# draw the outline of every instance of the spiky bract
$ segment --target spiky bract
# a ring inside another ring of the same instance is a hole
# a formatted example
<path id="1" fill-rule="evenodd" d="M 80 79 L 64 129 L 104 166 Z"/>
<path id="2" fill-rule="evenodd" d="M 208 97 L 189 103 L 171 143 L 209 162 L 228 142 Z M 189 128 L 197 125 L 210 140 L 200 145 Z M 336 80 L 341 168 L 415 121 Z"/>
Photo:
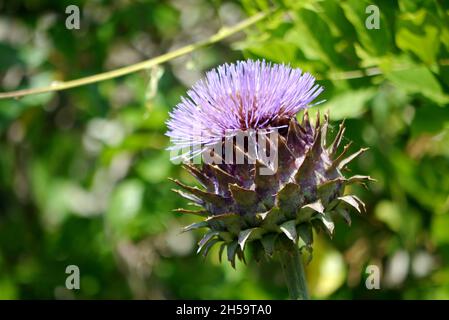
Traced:
<path id="1" fill-rule="evenodd" d="M 276 241 L 283 238 L 288 239 L 311 252 L 313 239 L 313 229 L 324 230 L 331 236 L 334 231 L 334 218 L 340 215 L 349 225 L 351 221 L 347 208 L 353 207 L 360 213 L 364 208 L 364 204 L 357 196 L 344 194 L 345 185 L 356 183 L 364 183 L 372 178 L 356 175 L 345 179 L 342 173 L 348 163 L 367 149 L 361 149 L 348 157 L 349 144 L 344 147 L 341 153 L 336 153 L 342 141 L 345 127 L 341 124 L 333 142 L 328 146 L 326 141 L 329 118 L 325 115 L 322 125 L 318 114 L 316 123 L 312 124 L 306 111 L 300 124 L 294 116 L 287 122 L 288 128 L 279 132 L 277 145 L 278 169 L 274 175 L 260 175 L 260 169 L 266 165 L 259 160 L 254 164 L 231 165 L 227 164 L 204 164 L 200 166 L 185 163 L 185 168 L 199 181 L 203 188 L 191 187 L 174 180 L 184 191 L 177 190 L 178 193 L 204 209 L 198 211 L 181 209 L 176 211 L 201 216 L 204 220 L 186 227 L 185 231 L 201 228 L 208 228 L 207 232 L 199 243 L 198 251 L 206 255 L 214 245 L 220 244 L 220 259 L 225 248 L 227 258 L 234 267 L 236 256 L 244 261 L 244 251 L 247 246 L 251 246 L 255 257 L 272 256 L 276 248 Z"/>

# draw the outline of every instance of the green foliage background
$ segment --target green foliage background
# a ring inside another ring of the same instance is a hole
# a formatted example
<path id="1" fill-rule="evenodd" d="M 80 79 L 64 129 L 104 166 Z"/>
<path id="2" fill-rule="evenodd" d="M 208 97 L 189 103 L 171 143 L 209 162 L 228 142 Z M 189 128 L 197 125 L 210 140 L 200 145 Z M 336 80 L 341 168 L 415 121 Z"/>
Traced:
<path id="1" fill-rule="evenodd" d="M 449 2 L 440 0 L 344 0 L 275 1 L 280 11 L 245 32 L 145 72 L 66 91 L 0 101 L 0 298 L 100 298 L 285 299 L 287 295 L 281 271 L 276 261 L 261 265 L 251 262 L 246 266 L 238 264 L 236 271 L 226 264 L 220 264 L 214 252 L 205 260 L 195 255 L 195 244 L 200 234 L 179 234 L 180 227 L 196 220 L 170 211 L 187 204 L 170 191 L 169 175 L 194 184 L 188 175 L 169 161 L 165 122 L 170 111 L 189 86 L 207 70 L 220 64 L 250 57 L 288 63 L 316 75 L 326 89 L 322 96 L 327 101 L 314 109 L 330 110 L 333 134 L 342 118 L 347 120 L 347 140 L 354 141 L 353 150 L 367 145 L 371 149 L 352 166 L 354 173 L 370 175 L 379 181 L 368 188 L 356 187 L 352 190 L 367 202 L 368 213 L 354 217 L 351 229 L 339 220 L 334 239 L 318 234 L 312 263 L 306 267 L 313 298 L 340 299 L 449 299 Z M 0 91 L 47 85 L 52 82 L 72 79 L 131 64 L 209 37 L 223 26 L 229 26 L 274 4 L 264 0 L 224 1 L 187 0 L 91 1 L 0 0 Z M 65 288 L 65 267 L 72 264 L 79 266 L 81 273 L 81 290 L 71 292 Z M 378 265 L 382 273 L 381 290 L 367 290 L 365 267 L 371 264 Z M 71 4 L 79 5 L 82 13 L 80 30 L 67 30 L 65 8 Z M 380 30 L 365 28 L 366 6 L 376 4 L 381 13 Z"/>

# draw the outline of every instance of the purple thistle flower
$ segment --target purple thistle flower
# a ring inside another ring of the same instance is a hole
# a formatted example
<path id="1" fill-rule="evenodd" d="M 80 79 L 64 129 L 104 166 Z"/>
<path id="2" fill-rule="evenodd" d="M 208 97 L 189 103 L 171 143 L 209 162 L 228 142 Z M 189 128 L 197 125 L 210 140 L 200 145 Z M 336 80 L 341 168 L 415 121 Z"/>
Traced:
<path id="1" fill-rule="evenodd" d="M 348 210 L 352 207 L 361 212 L 365 206 L 359 198 L 345 193 L 345 185 L 370 181 L 370 177 L 359 175 L 346 178 L 342 173 L 349 163 L 367 149 L 361 149 L 348 157 L 349 144 L 338 154 L 345 130 L 342 123 L 331 144 L 327 144 L 327 132 L 329 125 L 329 117 L 326 113 L 322 120 L 318 112 L 314 125 L 305 110 L 301 123 L 296 117 L 298 111 L 308 108 L 312 102 L 324 89 L 315 83 L 314 76 L 288 66 L 248 60 L 229 65 L 224 65 L 208 73 L 205 80 L 199 81 L 170 115 L 168 136 L 172 139 L 172 150 L 181 149 L 189 158 L 203 152 L 204 160 L 210 160 L 209 155 L 219 155 L 218 161 L 205 161 L 199 166 L 186 161 L 183 166 L 199 183 L 202 187 L 193 187 L 176 180 L 172 180 L 183 190 L 174 190 L 201 210 L 177 209 L 180 213 L 199 215 L 205 219 L 185 227 L 185 231 L 204 228 L 208 230 L 198 244 L 198 252 L 206 256 L 214 245 L 220 244 L 219 258 L 223 253 L 234 268 L 236 259 L 244 261 L 246 247 L 251 246 L 252 256 L 259 261 L 278 253 L 284 268 L 292 298 L 307 299 L 307 290 L 298 247 L 312 253 L 313 229 L 333 235 L 335 227 L 334 219 L 342 218 L 350 225 L 351 219 Z M 230 150 L 245 156 L 247 161 L 234 163 L 234 152 L 230 152 L 226 153 L 228 144 Z M 262 147 L 253 153 L 253 131 L 257 131 L 257 147 Z M 230 161 L 221 162 L 223 149 Z M 267 151 L 274 156 L 274 161 L 264 157 Z M 239 138 L 241 132 L 247 134 L 247 142 Z M 193 152 L 191 146 L 200 146 Z M 272 169 L 265 172 L 264 167 Z"/>
<path id="2" fill-rule="evenodd" d="M 188 98 L 182 97 L 180 102 L 170 114 L 170 118 L 167 123 L 169 129 L 167 134 L 171 139 L 173 145 L 169 150 L 178 150 L 190 146 L 202 148 L 216 143 L 236 131 L 254 130 L 275 128 L 284 125 L 301 110 L 307 108 L 312 101 L 323 91 L 322 87 L 315 83 L 315 79 L 310 73 L 303 73 L 301 69 L 293 68 L 283 64 L 273 64 L 262 61 L 246 60 L 248 61 L 239 61 L 235 64 L 225 64 L 207 73 L 205 80 L 200 80 L 187 92 Z M 190 150 L 186 156 L 194 156 Z"/>

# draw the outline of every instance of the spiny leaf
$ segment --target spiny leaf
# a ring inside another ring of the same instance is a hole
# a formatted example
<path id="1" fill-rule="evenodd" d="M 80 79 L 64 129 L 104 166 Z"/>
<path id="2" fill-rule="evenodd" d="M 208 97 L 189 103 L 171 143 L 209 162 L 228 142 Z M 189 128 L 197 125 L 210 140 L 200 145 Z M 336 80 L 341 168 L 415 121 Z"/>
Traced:
<path id="1" fill-rule="evenodd" d="M 323 213 L 325 208 L 324 207 L 320 199 L 318 199 L 318 200 L 312 203 L 304 205 L 302 208 L 309 208 L 319 213 Z"/>
<path id="2" fill-rule="evenodd" d="M 306 110 L 305 108 L 302 121 L 302 126 L 307 132 L 311 132 L 312 131 L 312 127 L 310 123 L 308 112 L 307 108 Z"/>
<path id="3" fill-rule="evenodd" d="M 346 180 L 345 178 L 335 178 L 337 179 L 328 180 L 318 186 L 317 191 L 318 196 L 322 201 L 324 203 L 328 203 L 327 208 L 330 209 L 334 207 L 334 206 L 338 203 L 334 201 L 335 197 L 341 194 L 344 188 L 343 187 Z"/>
<path id="4" fill-rule="evenodd" d="M 198 245 L 197 253 L 198 253 L 202 250 L 203 246 L 207 243 L 213 238 L 218 235 L 218 232 L 216 231 L 208 231 L 199 242 Z"/>
<path id="5" fill-rule="evenodd" d="M 324 115 L 324 122 L 321 128 L 321 133 L 322 137 L 321 144 L 324 148 L 325 147 L 327 146 L 327 138 L 329 122 L 329 111 L 328 109 Z"/>
<path id="6" fill-rule="evenodd" d="M 223 208 L 227 208 L 229 203 L 228 199 L 214 193 L 209 192 L 198 189 L 200 188 L 195 187 L 191 187 L 186 185 L 175 179 L 169 179 L 171 180 L 197 198 L 201 199 L 204 202 L 212 203 L 217 207 Z M 190 199 L 194 202 L 196 200 Z"/>
<path id="7" fill-rule="evenodd" d="M 233 213 L 228 213 L 224 214 L 216 215 L 208 217 L 206 220 L 207 223 L 216 228 L 220 228 L 220 226 L 226 226 L 227 229 L 231 232 L 235 234 L 239 234 L 241 227 L 241 223 L 242 221 L 240 215 Z"/>
<path id="8" fill-rule="evenodd" d="M 243 208 L 248 208 L 256 206 L 258 202 L 258 198 L 257 193 L 253 190 L 246 189 L 241 187 L 236 184 L 231 184 L 230 186 L 229 184 L 229 189 L 233 198 L 237 204 L 238 205 Z"/>
<path id="9" fill-rule="evenodd" d="M 219 187 L 220 185 L 221 192 L 228 193 L 228 185 L 231 184 L 237 184 L 238 180 L 234 177 L 222 169 L 217 165 L 215 165 L 203 164 L 204 168 L 209 172 L 209 174 L 216 178 L 216 182 L 217 180 Z"/>
<path id="10" fill-rule="evenodd" d="M 272 234 L 267 234 L 262 237 L 260 241 L 265 251 L 265 252 L 268 256 L 272 256 L 274 252 L 275 245 L 278 235 L 277 233 L 270 233 Z"/>
<path id="11" fill-rule="evenodd" d="M 286 140 L 282 135 L 278 134 L 277 151 L 277 157 L 278 163 L 277 172 L 281 178 L 286 175 L 291 176 L 292 171 L 296 169 L 295 164 L 295 157 L 293 153 L 288 146 Z"/>
<path id="12" fill-rule="evenodd" d="M 376 182 L 378 180 L 371 178 L 373 177 L 361 175 L 354 175 L 347 179 L 347 181 L 351 183 L 355 182 L 359 182 L 370 181 Z"/>
<path id="13" fill-rule="evenodd" d="M 295 157 L 297 157 L 302 153 L 304 152 L 305 145 L 303 139 L 302 141 L 301 134 L 299 124 L 295 118 L 292 118 L 291 122 L 290 120 L 287 136 L 287 146 L 295 153 Z"/>
<path id="14" fill-rule="evenodd" d="M 254 241 L 247 245 L 251 245 L 251 251 L 256 262 L 260 262 L 260 261 L 264 260 L 265 256 L 265 251 L 260 241 Z"/>
<path id="15" fill-rule="evenodd" d="M 226 242 L 229 242 L 233 240 L 234 239 L 234 235 L 230 232 L 226 231 L 219 231 L 219 238 Z"/>
<path id="16" fill-rule="evenodd" d="M 222 262 L 222 258 L 223 252 L 227 244 L 228 243 L 222 243 L 220 246 L 218 256 L 219 256 L 219 260 L 220 264 Z"/>
<path id="17" fill-rule="evenodd" d="M 239 233 L 238 239 L 238 243 L 240 246 L 242 250 L 244 250 L 246 242 L 249 241 L 259 238 L 260 238 L 264 231 L 262 228 L 257 227 L 249 229 L 243 230 Z"/>
<path id="18" fill-rule="evenodd" d="M 299 209 L 296 216 L 296 220 L 298 224 L 301 223 L 309 221 L 313 215 L 315 215 L 317 211 L 308 207 L 303 207 Z"/>
<path id="19" fill-rule="evenodd" d="M 354 195 L 348 195 L 346 196 L 338 197 L 339 200 L 341 200 L 355 208 L 360 214 L 362 208 L 365 212 L 365 206 L 363 202 L 357 197 Z"/>
<path id="20" fill-rule="evenodd" d="M 254 175 L 254 165 L 246 163 L 242 164 L 237 165 L 239 166 L 233 166 L 234 172 L 234 176 L 242 183 L 244 187 L 249 188 L 252 184 L 253 183 L 252 178 Z"/>
<path id="21" fill-rule="evenodd" d="M 230 261 L 232 267 L 235 269 L 235 258 L 236 252 L 238 248 L 238 244 L 237 241 L 233 241 L 227 245 L 227 257 L 228 261 Z"/>
<path id="22" fill-rule="evenodd" d="M 239 246 L 236 251 L 236 253 L 239 259 L 246 265 L 247 263 L 245 257 L 244 251 L 242 250 L 240 250 Z"/>
<path id="23" fill-rule="evenodd" d="M 220 240 L 218 239 L 213 239 L 209 241 L 208 241 L 206 245 L 204 247 L 203 254 L 202 252 L 203 257 L 207 257 L 208 254 L 210 250 L 216 243 L 220 242 Z"/>
<path id="24" fill-rule="evenodd" d="M 204 208 L 203 205 L 193 202 L 188 202 L 187 205 L 192 206 L 198 207 L 200 208 Z"/>
<path id="25" fill-rule="evenodd" d="M 263 196 L 270 195 L 277 186 L 277 184 L 276 175 L 265 175 L 261 174 L 261 169 L 265 168 L 266 167 L 263 163 L 258 160 L 256 161 L 255 170 L 255 176 L 254 180 L 255 186 L 255 190 L 259 195 L 263 197 Z"/>
<path id="26" fill-rule="evenodd" d="M 190 214 L 199 216 L 204 217 L 208 215 L 208 214 L 206 210 L 190 210 L 181 208 L 177 208 L 177 209 L 172 210 L 179 213 L 188 214 Z"/>
<path id="27" fill-rule="evenodd" d="M 352 144 L 352 141 L 350 142 L 344 146 L 344 148 L 340 155 L 333 161 L 331 165 L 327 170 L 327 172 L 330 172 L 336 169 L 337 168 L 339 168 L 339 164 L 343 161 L 345 155 L 348 151 Z"/>
<path id="28" fill-rule="evenodd" d="M 207 222 L 206 221 L 202 221 L 200 222 L 194 223 L 187 226 L 183 228 L 182 232 L 186 232 L 197 229 L 207 227 L 209 226 Z"/>
<path id="29" fill-rule="evenodd" d="M 315 126 L 316 131 L 320 131 L 318 130 L 316 130 L 320 128 L 320 112 L 318 108 L 316 115 L 316 119 Z"/>
<path id="30" fill-rule="evenodd" d="M 331 156 L 335 155 L 340 144 L 342 140 L 345 130 L 346 130 L 344 125 L 345 119 L 343 119 L 339 126 L 339 129 L 335 138 L 332 144 L 331 145 L 329 152 Z"/>
<path id="31" fill-rule="evenodd" d="M 366 182 L 370 182 L 370 181 L 374 182 L 377 181 L 369 176 L 357 175 L 355 175 L 345 180 L 345 184 L 348 185 L 353 184 L 355 183 L 360 184 L 366 188 L 368 188 L 366 184 Z"/>
<path id="32" fill-rule="evenodd" d="M 325 227 L 326 232 L 331 236 L 332 236 L 335 228 L 335 226 L 331 216 L 329 212 L 327 212 L 319 216 L 319 218 L 322 222 Z"/>
<path id="33" fill-rule="evenodd" d="M 253 229 L 246 229 L 248 230 L 244 230 L 239 233 L 238 242 L 238 243 L 243 251 L 245 246 L 245 245 L 250 235 L 253 231 Z"/>
<path id="34" fill-rule="evenodd" d="M 316 126 L 316 132 L 315 130 L 314 140 L 312 146 L 312 150 L 313 156 L 315 160 L 318 159 L 322 152 L 322 131 L 320 130 L 319 123 L 319 111 L 317 115 L 317 120 L 318 126 Z"/>
<path id="35" fill-rule="evenodd" d="M 271 231 L 277 231 L 279 230 L 278 223 L 280 220 L 281 222 L 284 217 L 284 216 L 280 209 L 277 207 L 273 207 L 268 211 L 257 215 L 257 218 L 261 220 L 262 226 L 264 228 Z"/>
<path id="36" fill-rule="evenodd" d="M 338 177 L 334 179 L 328 180 L 324 182 L 318 186 L 318 190 L 340 183 L 345 183 L 343 184 L 347 185 L 355 183 L 362 183 L 369 181 L 375 182 L 376 180 L 372 178 L 369 176 L 358 175 L 354 175 L 347 179 L 343 177 Z"/>
<path id="37" fill-rule="evenodd" d="M 351 226 L 352 221 L 350 216 L 349 212 L 342 208 L 337 207 L 335 210 L 344 220 L 347 224 L 349 226 Z"/>
<path id="38" fill-rule="evenodd" d="M 276 196 L 276 206 L 279 207 L 281 211 L 287 214 L 295 214 L 296 210 L 300 205 L 303 201 L 303 197 L 300 191 L 299 185 L 292 183 L 287 183 L 278 193 Z"/>
<path id="39" fill-rule="evenodd" d="M 299 239 L 307 246 L 311 246 L 313 242 L 313 234 L 312 225 L 309 223 L 302 223 L 296 226 L 298 227 L 296 228 Z"/>
<path id="40" fill-rule="evenodd" d="M 209 178 L 204 174 L 196 167 L 192 164 L 184 163 L 183 166 L 186 170 L 200 182 L 202 186 L 208 190 L 209 192 L 213 192 L 214 191 L 214 187 L 213 183 L 210 178 Z"/>
<path id="41" fill-rule="evenodd" d="M 280 226 L 281 231 L 291 240 L 295 243 L 296 243 L 297 239 L 296 226 L 296 222 L 295 220 L 292 220 L 285 222 L 282 224 Z"/>
<path id="42" fill-rule="evenodd" d="M 172 191 L 177 193 L 182 197 L 193 202 L 196 205 L 203 207 L 204 203 L 204 201 L 197 197 L 193 195 L 182 191 L 177 189 L 171 189 Z"/>
<path id="43" fill-rule="evenodd" d="M 360 150 L 348 157 L 341 161 L 339 165 L 338 166 L 339 169 L 342 169 L 353 160 L 357 157 L 369 149 L 367 148 L 361 148 Z"/>
<path id="44" fill-rule="evenodd" d="M 338 178 L 327 180 L 322 183 L 317 187 L 318 191 L 322 191 L 328 188 L 331 188 L 335 187 L 336 184 L 343 183 L 346 181 L 348 181 L 343 177 L 338 177 Z"/>
<path id="45" fill-rule="evenodd" d="M 297 171 L 294 178 L 297 183 L 302 187 L 309 184 L 311 183 L 307 183 L 310 178 L 314 175 L 316 162 L 313 153 L 312 148 L 310 148 L 305 154 L 304 158 Z"/>

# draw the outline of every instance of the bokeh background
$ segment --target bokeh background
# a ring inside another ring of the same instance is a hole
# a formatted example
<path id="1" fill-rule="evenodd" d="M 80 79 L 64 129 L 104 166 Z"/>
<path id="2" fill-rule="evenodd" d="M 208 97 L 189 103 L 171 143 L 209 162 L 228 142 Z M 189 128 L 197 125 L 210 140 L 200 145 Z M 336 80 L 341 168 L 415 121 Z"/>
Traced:
<path id="1" fill-rule="evenodd" d="M 175 0 L 167 1 L 145 0 L 90 1 L 0 0 L 0 92 L 47 85 L 53 82 L 78 78 L 138 62 L 210 37 L 222 27 L 229 26 L 274 5 L 281 9 L 268 19 L 230 38 L 146 71 L 121 78 L 60 92 L 0 101 L 0 299 L 56 298 L 115 299 L 191 298 L 196 299 L 286 299 L 287 293 L 278 262 L 237 264 L 237 270 L 219 262 L 213 251 L 206 260 L 194 254 L 200 233 L 179 234 L 180 227 L 197 220 L 171 211 L 187 204 L 172 192 L 169 176 L 194 184 L 192 178 L 169 161 L 168 140 L 165 134 L 168 114 L 188 88 L 209 69 L 220 64 L 250 57 L 288 63 L 314 74 L 326 89 L 322 96 L 327 102 L 313 109 L 330 110 L 333 135 L 341 120 L 346 118 L 348 140 L 354 141 L 353 150 L 367 145 L 371 150 L 351 165 L 354 173 L 370 175 L 378 180 L 366 189 L 358 185 L 351 188 L 367 203 L 367 214 L 355 215 L 351 229 L 339 220 L 334 239 L 317 234 L 313 261 L 306 267 L 312 298 L 329 299 L 449 299 L 449 2 L 442 0 L 332 0 L 236 1 Z M 74 264 L 81 269 L 81 289 L 69 291 L 65 288 L 66 266 Z M 382 276 L 380 290 L 367 290 L 365 268 L 372 264 L 379 266 Z M 81 29 L 67 30 L 65 8 L 72 3 L 80 7 Z M 368 30 L 365 25 L 366 6 L 376 4 L 380 11 L 380 29 Z"/>

